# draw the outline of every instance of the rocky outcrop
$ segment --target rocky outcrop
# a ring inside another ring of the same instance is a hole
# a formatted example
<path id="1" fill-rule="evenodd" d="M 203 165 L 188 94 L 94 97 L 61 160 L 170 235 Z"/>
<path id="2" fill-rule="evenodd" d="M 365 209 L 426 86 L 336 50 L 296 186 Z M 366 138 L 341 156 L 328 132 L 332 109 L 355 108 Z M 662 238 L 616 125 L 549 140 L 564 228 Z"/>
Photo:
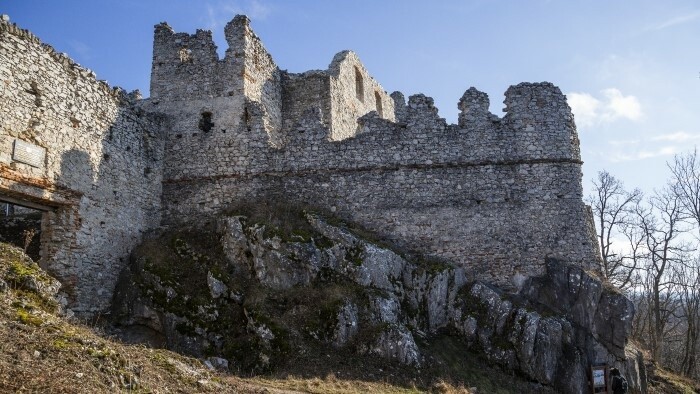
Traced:
<path id="1" fill-rule="evenodd" d="M 627 346 L 634 311 L 631 303 L 622 295 L 602 284 L 595 275 L 561 261 L 546 260 L 546 275 L 522 281 L 519 293 L 506 293 L 487 283 L 471 280 L 464 271 L 445 262 L 411 260 L 394 251 L 362 237 L 342 224 L 335 224 L 319 216 L 305 215 L 300 229 L 286 229 L 240 215 L 221 218 L 209 244 L 198 250 L 190 236 L 178 236 L 157 242 L 172 244 L 173 256 L 141 250 L 135 253 L 131 271 L 124 274 L 115 311 L 122 325 L 145 325 L 165 338 L 169 346 L 197 355 L 215 356 L 229 361 L 229 367 L 256 371 L 272 369 L 288 356 L 319 344 L 361 355 L 378 356 L 403 365 L 421 366 L 426 362 L 417 338 L 429 342 L 432 336 L 448 333 L 460 337 L 465 350 L 479 351 L 492 363 L 559 392 L 588 393 L 589 365 L 605 362 L 625 371 L 633 389 L 642 388 L 643 368 L 634 349 Z M 159 264 L 157 255 L 170 261 Z"/>

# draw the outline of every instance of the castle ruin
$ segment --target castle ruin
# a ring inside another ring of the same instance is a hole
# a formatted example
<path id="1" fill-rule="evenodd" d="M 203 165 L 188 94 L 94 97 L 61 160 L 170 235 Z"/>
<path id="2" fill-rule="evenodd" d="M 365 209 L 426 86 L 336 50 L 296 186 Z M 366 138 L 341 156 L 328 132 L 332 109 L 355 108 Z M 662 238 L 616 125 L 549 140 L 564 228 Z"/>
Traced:
<path id="1" fill-rule="evenodd" d="M 327 70 L 295 74 L 280 70 L 251 28 L 248 18 L 238 15 L 225 28 L 228 50 L 220 60 L 210 32 L 176 33 L 165 23 L 155 26 L 150 98 L 114 88 L 28 32 L 4 20 L 0 21 L 0 200 L 43 210 L 41 264 L 61 280 L 69 308 L 88 316 L 108 307 L 117 279 L 131 251 L 149 231 L 160 226 L 192 223 L 215 216 L 242 201 L 271 198 L 316 209 L 353 222 L 408 251 L 460 265 L 469 276 L 496 284 L 506 290 L 516 290 L 526 278 L 544 274 L 547 256 L 590 269 L 597 269 L 597 252 L 590 214 L 582 200 L 580 145 L 571 111 L 561 90 L 549 83 L 524 83 L 509 87 L 505 94 L 505 116 L 490 114 L 488 95 L 470 87 L 459 100 L 459 122 L 451 125 L 440 118 L 431 98 L 418 94 L 405 99 L 399 91 L 390 95 L 373 79 L 354 52 L 338 52 Z"/>

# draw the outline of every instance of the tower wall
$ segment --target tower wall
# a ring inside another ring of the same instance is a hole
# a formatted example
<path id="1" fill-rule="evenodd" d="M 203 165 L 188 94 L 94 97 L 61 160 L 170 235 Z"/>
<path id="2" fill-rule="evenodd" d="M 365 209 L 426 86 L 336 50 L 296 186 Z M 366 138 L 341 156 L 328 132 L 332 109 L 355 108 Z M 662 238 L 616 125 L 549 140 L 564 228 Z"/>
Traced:
<path id="1" fill-rule="evenodd" d="M 160 224 L 162 143 L 157 133 L 160 128 L 159 119 L 143 112 L 138 106 L 138 93 L 129 94 L 96 79 L 94 74 L 15 25 L 2 21 L 0 25 L 0 81 L 0 146 L 0 199 L 44 209 L 41 237 L 41 264 L 60 280 L 66 301 L 75 312 L 88 316 L 109 306 L 118 275 L 127 262 L 130 251 L 141 242 L 143 233 Z"/>

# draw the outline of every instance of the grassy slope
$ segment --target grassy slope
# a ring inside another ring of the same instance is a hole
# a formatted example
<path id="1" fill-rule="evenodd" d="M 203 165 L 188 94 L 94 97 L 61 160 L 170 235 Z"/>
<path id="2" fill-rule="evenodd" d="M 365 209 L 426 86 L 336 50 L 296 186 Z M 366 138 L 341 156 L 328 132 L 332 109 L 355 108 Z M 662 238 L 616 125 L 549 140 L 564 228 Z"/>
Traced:
<path id="1" fill-rule="evenodd" d="M 23 284 L 26 277 L 34 277 L 39 283 L 50 282 L 50 278 L 17 248 L 0 243 L 0 278 L 10 286 L 0 292 L 0 392 L 83 393 L 106 393 L 121 392 L 160 393 L 178 392 L 185 393 L 291 393 L 295 392 L 348 393 L 382 392 L 387 393 L 417 393 L 418 389 L 401 387 L 382 382 L 367 382 L 359 380 L 340 380 L 331 375 L 324 378 L 267 377 L 247 378 L 212 373 L 205 368 L 199 360 L 182 356 L 171 351 L 124 344 L 106 337 L 94 328 L 68 321 L 56 315 L 54 302 L 37 292 L 31 291 Z M 434 387 L 437 392 L 468 392 L 443 383 Z"/>

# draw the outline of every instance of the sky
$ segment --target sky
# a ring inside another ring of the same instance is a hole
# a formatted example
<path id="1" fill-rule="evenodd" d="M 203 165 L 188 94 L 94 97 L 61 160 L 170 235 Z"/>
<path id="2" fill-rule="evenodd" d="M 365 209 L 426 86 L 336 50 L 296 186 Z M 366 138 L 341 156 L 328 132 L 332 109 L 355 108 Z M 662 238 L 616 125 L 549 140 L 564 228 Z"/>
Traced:
<path id="1" fill-rule="evenodd" d="M 0 12 L 82 65 L 95 71 L 98 77 L 128 90 L 138 89 L 148 97 L 154 25 L 165 20 L 178 32 L 194 33 L 196 29 L 212 30 L 221 57 L 226 49 L 222 28 L 239 12 L 250 16 L 253 28 L 281 69 L 293 72 L 327 68 L 334 54 L 347 48 L 356 52 L 374 78 L 389 92 L 399 90 L 407 96 L 420 92 L 433 97 L 442 117 L 455 124 L 458 100 L 471 85 L 489 94 L 492 113 L 502 116 L 503 94 L 509 86 L 522 82 L 551 81 L 565 93 L 574 113 L 581 142 L 584 194 L 590 193 L 591 181 L 599 170 L 606 170 L 623 181 L 628 188 L 638 187 L 648 194 L 663 186 L 670 175 L 666 164 L 676 154 L 691 152 L 700 139 L 700 2 L 696 0 L 579 0 L 435 0 L 365 0 L 343 1 L 315 0 L 118 0 L 0 0 Z"/>

